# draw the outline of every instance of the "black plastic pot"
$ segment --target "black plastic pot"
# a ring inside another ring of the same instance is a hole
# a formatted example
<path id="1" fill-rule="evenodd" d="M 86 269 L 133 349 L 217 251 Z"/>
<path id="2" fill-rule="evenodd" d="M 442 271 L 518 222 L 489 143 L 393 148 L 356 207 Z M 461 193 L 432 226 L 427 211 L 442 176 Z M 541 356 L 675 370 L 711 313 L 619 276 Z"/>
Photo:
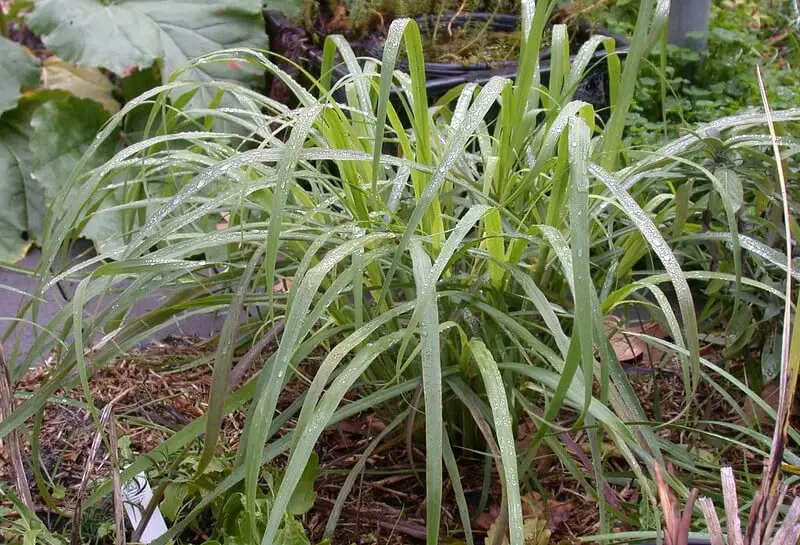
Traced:
<path id="1" fill-rule="evenodd" d="M 315 42 L 322 38 L 311 36 L 306 30 L 296 26 L 277 11 L 265 9 L 266 32 L 269 37 L 272 51 L 301 64 L 315 76 L 319 75 L 322 62 L 322 51 Z M 517 75 L 517 60 L 510 60 L 505 62 L 467 65 L 428 62 L 425 66 L 427 95 L 430 101 L 434 101 L 453 88 L 466 83 L 484 84 L 496 75 L 513 79 Z M 430 25 L 443 21 L 452 21 L 451 25 L 456 27 L 475 22 L 488 23 L 491 31 L 512 31 L 518 28 L 520 17 L 511 15 L 480 13 L 468 13 L 460 15 L 446 14 L 416 18 L 423 31 Z M 606 89 L 608 88 L 607 73 L 604 67 L 605 51 L 601 49 L 595 52 L 595 63 L 585 81 L 576 93 L 575 98 L 591 103 L 598 109 L 608 106 Z M 580 34 L 587 37 L 592 34 L 600 34 L 614 38 L 617 44 L 617 52 L 623 58 L 627 54 L 629 45 L 627 40 L 601 27 L 592 27 L 587 21 L 578 21 L 577 27 Z M 374 37 L 351 43 L 356 54 L 381 58 L 383 45 L 380 39 Z M 542 49 L 540 57 L 540 77 L 543 84 L 548 84 L 550 72 L 550 49 Z M 336 64 L 331 78 L 335 81 L 347 75 L 346 68 Z M 293 75 L 300 72 L 287 63 L 281 65 Z M 397 63 L 397 68 L 402 70 L 405 66 L 403 61 Z"/>

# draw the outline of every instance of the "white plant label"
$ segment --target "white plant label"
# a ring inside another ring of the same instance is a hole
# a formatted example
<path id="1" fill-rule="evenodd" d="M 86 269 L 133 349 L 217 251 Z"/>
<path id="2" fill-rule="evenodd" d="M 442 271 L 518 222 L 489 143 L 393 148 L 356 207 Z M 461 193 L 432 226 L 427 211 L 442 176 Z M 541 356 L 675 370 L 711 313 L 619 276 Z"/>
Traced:
<path id="1" fill-rule="evenodd" d="M 122 487 L 123 504 L 132 528 L 137 528 L 144 512 L 153 496 L 152 490 L 144 473 L 140 473 Z M 167 532 L 167 527 L 159 508 L 156 507 L 145 528 L 140 539 L 140 543 L 149 544 Z"/>

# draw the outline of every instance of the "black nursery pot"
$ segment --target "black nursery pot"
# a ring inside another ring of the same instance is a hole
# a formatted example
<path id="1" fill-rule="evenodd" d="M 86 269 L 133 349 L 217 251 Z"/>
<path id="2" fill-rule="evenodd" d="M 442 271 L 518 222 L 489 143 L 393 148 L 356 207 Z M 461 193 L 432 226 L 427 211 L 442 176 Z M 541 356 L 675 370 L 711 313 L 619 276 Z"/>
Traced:
<path id="1" fill-rule="evenodd" d="M 516 60 L 488 63 L 466 64 L 430 62 L 425 63 L 427 96 L 431 103 L 451 89 L 467 83 L 486 84 L 494 75 L 514 79 L 517 74 L 518 64 Z M 267 34 L 273 51 L 300 63 L 316 77 L 321 73 L 322 51 L 308 31 L 293 24 L 277 11 L 266 9 L 264 13 Z M 479 13 L 468 13 L 456 15 L 446 13 L 439 16 L 424 16 L 416 19 L 423 32 L 431 26 L 445 21 L 455 28 L 474 23 L 488 23 L 488 31 L 513 31 L 519 28 L 520 18 L 514 15 Z M 608 107 L 608 78 L 604 59 L 607 53 L 601 48 L 594 53 L 594 62 L 589 63 L 590 73 L 577 91 L 574 98 L 586 101 L 599 109 Z M 587 21 L 581 20 L 572 25 L 578 29 L 577 36 L 582 39 L 577 46 L 586 41 L 590 35 L 599 34 L 613 38 L 617 43 L 616 51 L 622 59 L 628 54 L 629 42 L 623 37 L 615 34 L 602 27 L 592 25 Z M 383 50 L 383 40 L 378 35 L 350 44 L 357 55 L 380 58 Z M 544 48 L 540 55 L 540 79 L 542 84 L 548 84 L 550 73 L 550 48 Z M 335 82 L 348 74 L 342 65 L 334 65 L 332 78 Z M 397 68 L 403 71 L 406 66 L 404 61 L 398 61 Z M 282 66 L 292 72 L 292 68 L 283 62 Z"/>

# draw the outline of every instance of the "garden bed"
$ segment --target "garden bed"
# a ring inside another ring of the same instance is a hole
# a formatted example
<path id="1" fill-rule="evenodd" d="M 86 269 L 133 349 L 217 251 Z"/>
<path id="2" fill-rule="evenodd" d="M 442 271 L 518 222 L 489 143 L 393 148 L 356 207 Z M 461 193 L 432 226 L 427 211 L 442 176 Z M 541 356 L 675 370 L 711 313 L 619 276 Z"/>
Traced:
<path id="1" fill-rule="evenodd" d="M 423 16 L 416 19 L 421 30 L 425 55 L 426 89 L 430 100 L 434 100 L 453 88 L 466 83 L 484 84 L 495 76 L 515 78 L 518 67 L 516 59 L 519 53 L 520 35 L 520 17 L 513 15 L 478 13 L 444 13 L 437 16 Z M 295 64 L 306 68 L 315 78 L 320 75 L 322 63 L 321 34 L 309 31 L 291 21 L 278 11 L 268 9 L 263 12 L 273 52 L 289 60 L 278 63 L 289 73 L 299 79 L 303 79 Z M 607 71 L 604 66 L 605 50 L 599 49 L 594 54 L 594 63 L 590 64 L 590 73 L 574 98 L 593 104 L 598 110 L 608 106 L 607 87 Z M 628 40 L 602 27 L 577 18 L 569 23 L 570 51 L 573 56 L 590 36 L 598 34 L 615 38 L 617 55 L 623 58 L 628 54 Z M 356 55 L 381 59 L 385 37 L 387 21 L 372 32 L 350 43 Z M 548 38 L 551 27 L 547 27 L 540 57 L 540 82 L 547 86 L 551 69 L 549 61 L 551 53 Z M 280 82 L 268 81 L 267 88 L 276 99 L 283 99 L 287 94 Z M 334 65 L 333 79 L 338 81 L 348 73 L 342 65 Z M 402 57 L 397 64 L 398 69 L 407 71 L 407 65 Z"/>
<path id="2" fill-rule="evenodd" d="M 384 414 L 363 413 L 327 429 L 318 444 L 319 473 L 314 483 L 315 501 L 301 521 L 312 544 L 323 539 L 326 523 L 346 478 L 366 449 L 370 450 L 364 471 L 343 506 L 333 543 L 409 543 L 425 541 L 424 475 L 415 471 L 424 465 L 425 454 L 414 446 L 410 452 L 402 433 L 393 433 L 377 445 L 369 446 L 388 424 Z M 115 399 L 115 418 L 122 452 L 132 456 L 151 451 L 206 411 L 212 376 L 208 363 L 213 356 L 214 343 L 200 338 L 170 337 L 162 343 L 152 344 L 115 361 L 92 377 L 89 387 L 98 408 Z M 42 503 L 31 466 L 30 444 L 23 455 L 42 520 L 48 521 L 51 531 L 64 531 L 77 504 L 78 491 L 89 462 L 89 451 L 96 432 L 84 404 L 84 391 L 79 387 L 58 392 L 58 401 L 44 411 L 39 437 L 42 468 L 55 487 L 50 490 L 62 517 Z M 531 492 L 522 499 L 526 520 L 536 521 L 552 542 L 570 541 L 599 532 L 597 507 L 551 451 L 542 448 L 535 461 L 539 492 Z M 679 416 L 684 402 L 683 384 L 675 363 L 668 363 L 654 376 L 652 355 L 631 346 L 631 381 L 649 417 L 665 420 Z M 473 530 L 480 536 L 490 531 L 499 514 L 501 491 L 497 474 L 493 469 L 485 482 L 483 463 L 467 453 L 458 453 L 464 493 L 471 511 Z M 226 416 L 212 473 L 207 475 L 212 486 L 230 472 L 244 425 L 245 409 L 240 409 Z M 113 543 L 113 501 L 109 495 L 93 505 L 84 505 L 82 535 L 95 536 L 95 544 Z M 727 402 L 716 392 L 704 386 L 698 394 L 700 410 L 718 422 L 737 422 Z M 148 475 L 154 488 L 165 479 L 181 481 L 192 474 L 170 468 L 179 452 L 156 455 Z M 605 495 L 626 514 L 634 516 L 641 499 L 636 488 L 620 482 L 608 488 Z M 196 524 L 182 533 L 176 543 L 200 543 L 209 538 L 218 519 L 209 512 L 199 517 Z M 89 469 L 89 495 L 94 487 L 109 479 L 112 466 L 107 448 L 103 446 Z M 442 523 L 447 536 L 461 525 L 451 483 L 445 483 Z M 562 440 L 580 465 L 590 463 L 581 453 L 589 448 L 586 432 L 563 434 Z M 281 393 L 278 410 L 285 410 L 306 389 L 302 379 L 293 379 Z M 49 366 L 33 369 L 18 386 L 18 392 L 35 391 L 48 376 Z M 725 461 L 740 464 L 745 460 L 754 472 L 761 460 L 745 449 L 729 449 Z M 185 453 L 181 467 L 194 467 L 202 445 L 200 437 Z M 518 429 L 518 447 L 521 451 L 535 430 L 529 418 Z M 612 449 L 605 454 L 608 463 L 624 471 L 625 463 Z M 0 465 L 0 484 L 11 484 L 10 463 Z M 174 511 L 175 496 L 170 495 L 160 505 L 165 514 Z M 313 377 L 317 359 L 313 358 L 298 371 Z M 679 444 L 682 431 L 675 429 L 661 434 Z M 259 361 L 242 376 L 245 382 L 262 367 Z M 0 535 L 8 535 L 13 516 L 0 525 Z M 176 507 L 184 511 L 197 502 L 187 497 Z M 691 448 L 713 450 L 714 441 L 696 444 Z M 616 531 L 637 530 L 621 519 Z M 272 462 L 274 470 L 279 472 L 284 460 L 281 456 Z M 413 428 L 421 433 L 422 422 L 417 420 Z M 292 429 L 294 419 L 286 423 L 286 431 Z M 357 399 L 357 388 L 348 397 Z M 275 350 L 270 345 L 263 356 Z"/>

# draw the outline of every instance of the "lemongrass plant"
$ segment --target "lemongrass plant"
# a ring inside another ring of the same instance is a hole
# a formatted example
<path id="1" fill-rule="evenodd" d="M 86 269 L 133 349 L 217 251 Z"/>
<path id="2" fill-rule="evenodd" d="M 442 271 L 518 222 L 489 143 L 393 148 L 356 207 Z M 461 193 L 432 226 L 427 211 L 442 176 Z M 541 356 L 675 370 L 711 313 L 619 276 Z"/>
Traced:
<path id="1" fill-rule="evenodd" d="M 486 450 L 487 472 L 497 467 L 504 492 L 510 544 L 523 544 L 520 495 L 535 478 L 530 462 L 544 443 L 599 504 L 602 533 L 622 514 L 611 508 L 603 494 L 607 480 L 600 444 L 611 441 L 639 483 L 643 497 L 657 501 L 646 468 L 669 459 L 687 471 L 711 473 L 683 447 L 656 436 L 605 334 L 603 316 L 630 302 L 634 294 L 650 292 L 673 340 L 644 339 L 674 353 L 683 370 L 687 411 L 698 383 L 712 370 L 756 399 L 737 378 L 698 356 L 698 330 L 690 287 L 669 242 L 677 205 L 649 194 L 703 139 L 698 134 L 675 142 L 654 156 L 632 163 L 622 150 L 621 137 L 639 62 L 665 25 L 669 1 L 643 0 L 624 71 L 610 38 L 593 37 L 571 62 L 565 27 L 553 28 L 550 85 L 538 82 L 539 45 L 553 2 L 523 3 L 524 39 L 516 81 L 494 78 L 481 88 L 468 84 L 431 105 L 427 102 L 420 34 L 413 20 L 394 21 L 382 60 L 357 60 L 345 40 L 331 36 L 325 43 L 322 75 L 311 90 L 301 87 L 258 50 L 227 50 L 194 60 L 168 83 L 132 101 L 103 129 L 49 214 L 40 272 L 43 292 L 64 278 L 80 281 L 73 300 L 44 327 L 28 354 L 14 356 L 13 380 L 55 348 L 58 364 L 49 379 L 0 424 L 1 438 L 43 410 L 51 394 L 71 380 L 84 385 L 89 404 L 88 376 L 114 358 L 189 314 L 226 313 L 214 361 L 214 380 L 207 413 L 125 468 L 123 479 L 150 467 L 156 454 L 173 453 L 203 435 L 203 454 L 198 472 L 212 459 L 224 414 L 251 403 L 235 471 L 157 542 L 176 536 L 218 496 L 243 480 L 251 509 L 262 463 L 288 452 L 285 472 L 264 534 L 251 536 L 253 543 L 272 544 L 295 488 L 324 428 L 363 410 L 396 414 L 410 405 L 424 422 L 427 543 L 438 543 L 445 471 L 452 482 L 468 543 L 473 537 L 455 460 L 469 451 Z M 233 83 L 189 80 L 192 67 L 224 62 L 251 63 L 283 81 L 300 103 L 295 109 Z M 52 274 L 50 270 L 90 216 L 115 213 L 125 228 L 100 256 Z M 605 48 L 611 100 L 610 123 L 602 128 L 591 105 L 570 99 L 599 47 Z M 256 378 L 228 393 L 235 352 L 281 330 L 278 346 Z M 149 110 L 145 139 L 120 150 L 112 159 L 92 169 L 92 155 L 131 112 Z M 551 434 L 565 413 L 589 433 L 593 466 L 590 475 Z M 275 412 L 279 393 L 309 353 L 326 353 L 302 396 L 285 411 Z M 719 121 L 713 131 L 760 130 L 761 118 L 748 116 Z M 743 276 L 701 272 L 693 277 L 744 283 L 780 298 L 769 285 Z M 516 449 L 517 423 L 529 417 L 538 429 L 523 452 Z M 189 100 L 200 88 L 216 93 L 215 106 L 197 110 Z M 142 316 L 132 314 L 135 304 L 156 294 L 162 297 L 160 306 Z M 663 265 L 629 280 L 651 253 Z M 401 46 L 406 50 L 410 74 L 393 71 Z M 333 83 L 330 76 L 334 62 L 344 62 L 349 75 Z M 677 314 L 660 286 L 667 282 L 677 295 Z M 280 438 L 275 433 L 292 417 L 297 421 L 291 433 Z M 800 110 L 776 115 L 779 123 L 798 119 Z M 288 293 L 272 288 L 286 277 L 293 280 Z M 104 484 L 88 500 L 95 501 L 110 489 Z M 389 99 L 394 88 L 402 99 L 399 108 Z M 358 401 L 343 401 L 355 388 Z M 100 208 L 112 196 L 119 205 Z"/>

